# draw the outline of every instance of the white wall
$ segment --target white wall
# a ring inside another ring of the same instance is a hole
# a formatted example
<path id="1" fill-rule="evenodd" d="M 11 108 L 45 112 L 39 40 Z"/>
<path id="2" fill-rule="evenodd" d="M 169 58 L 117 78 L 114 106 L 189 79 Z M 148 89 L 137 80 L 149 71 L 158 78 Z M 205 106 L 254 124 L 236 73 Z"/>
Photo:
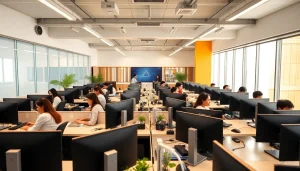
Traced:
<path id="1" fill-rule="evenodd" d="M 128 56 L 124 56 L 116 51 L 98 51 L 98 66 L 117 67 L 121 66 L 134 67 L 132 66 L 143 67 L 149 66 L 158 67 L 163 67 L 167 66 L 174 67 L 194 67 L 194 51 L 181 51 L 177 53 L 170 57 L 168 55 L 172 52 L 170 51 L 124 51 L 124 53 Z"/>
<path id="2" fill-rule="evenodd" d="M 37 35 L 34 30 L 34 26 L 36 25 L 36 20 L 33 18 L 12 9 L 0 4 L 0 35 L 2 35 L 14 38 L 28 41 L 45 45 L 62 49 L 83 54 L 91 56 L 91 61 L 92 65 L 97 63 L 97 50 L 89 48 L 88 44 L 80 40 L 72 39 L 54 39 L 49 37 L 47 28 L 43 28 L 44 31 L 42 35 L 40 36 Z"/>
<path id="3" fill-rule="evenodd" d="M 213 52 L 214 52 L 245 44 L 272 37 L 291 32 L 296 31 L 300 31 L 300 18 L 299 20 L 300 12 L 300 2 L 290 6 L 269 15 L 262 18 L 257 21 L 256 25 L 250 27 L 246 27 L 241 29 L 237 31 L 236 39 L 230 40 L 219 40 L 213 41 Z"/>

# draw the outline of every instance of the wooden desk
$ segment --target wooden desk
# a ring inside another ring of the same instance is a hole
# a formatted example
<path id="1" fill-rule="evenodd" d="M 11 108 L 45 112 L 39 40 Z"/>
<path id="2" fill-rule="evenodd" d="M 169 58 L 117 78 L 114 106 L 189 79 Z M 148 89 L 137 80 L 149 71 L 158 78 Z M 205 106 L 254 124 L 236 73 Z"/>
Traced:
<path id="1" fill-rule="evenodd" d="M 256 129 L 247 125 L 247 122 L 250 122 L 250 120 L 225 120 L 223 121 L 229 124 L 232 124 L 232 126 L 223 129 L 223 135 L 226 136 L 232 136 L 236 137 L 245 136 L 256 136 Z M 238 129 L 242 132 L 238 133 L 232 132 L 231 130 L 235 128 Z"/>
<path id="2" fill-rule="evenodd" d="M 73 110 L 74 108 L 79 106 L 80 105 L 76 104 L 72 106 L 68 105 L 67 107 L 67 105 L 63 108 L 66 110 Z"/>
<path id="3" fill-rule="evenodd" d="M 86 103 L 87 105 L 87 101 L 84 99 L 74 99 L 74 103 L 77 104 Z"/>

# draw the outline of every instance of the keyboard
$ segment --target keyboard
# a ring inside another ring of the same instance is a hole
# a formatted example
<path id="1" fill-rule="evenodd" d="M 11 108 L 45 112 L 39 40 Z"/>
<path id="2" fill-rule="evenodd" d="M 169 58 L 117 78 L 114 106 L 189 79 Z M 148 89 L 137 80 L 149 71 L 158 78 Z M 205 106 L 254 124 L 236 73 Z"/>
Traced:
<path id="1" fill-rule="evenodd" d="M 16 130 L 24 126 L 26 126 L 27 122 L 23 122 L 25 123 L 20 123 L 17 125 L 13 127 L 10 127 L 9 130 Z"/>
<path id="2" fill-rule="evenodd" d="M 11 127 L 12 126 L 0 126 L 0 130 L 3 130 Z"/>
<path id="3" fill-rule="evenodd" d="M 184 146 L 180 145 L 175 145 L 174 147 L 177 152 L 182 156 L 188 156 L 188 152 L 185 148 Z"/>

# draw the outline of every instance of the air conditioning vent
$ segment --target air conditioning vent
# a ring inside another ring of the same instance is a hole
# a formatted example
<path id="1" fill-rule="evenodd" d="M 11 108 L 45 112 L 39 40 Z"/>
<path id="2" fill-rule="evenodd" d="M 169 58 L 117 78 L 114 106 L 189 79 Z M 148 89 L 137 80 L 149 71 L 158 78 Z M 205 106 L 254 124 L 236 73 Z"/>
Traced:
<path id="1" fill-rule="evenodd" d="M 119 9 L 116 3 L 114 2 L 101 2 L 101 8 L 106 15 L 113 15 L 111 16 L 115 15 L 119 15 Z"/>
<path id="2" fill-rule="evenodd" d="M 137 26 L 160 26 L 160 22 L 137 22 Z"/>
<path id="3" fill-rule="evenodd" d="M 147 43 L 156 41 L 156 39 L 153 39 L 149 38 L 147 39 L 141 39 L 141 41 Z"/>
<path id="4" fill-rule="evenodd" d="M 167 1 L 165 0 L 131 0 L 133 4 L 134 3 L 164 3 Z"/>
<path id="5" fill-rule="evenodd" d="M 175 10 L 175 14 L 178 15 L 193 15 L 197 10 L 197 3 L 193 3 L 193 5 L 190 5 L 185 2 L 180 2 L 177 6 Z"/>

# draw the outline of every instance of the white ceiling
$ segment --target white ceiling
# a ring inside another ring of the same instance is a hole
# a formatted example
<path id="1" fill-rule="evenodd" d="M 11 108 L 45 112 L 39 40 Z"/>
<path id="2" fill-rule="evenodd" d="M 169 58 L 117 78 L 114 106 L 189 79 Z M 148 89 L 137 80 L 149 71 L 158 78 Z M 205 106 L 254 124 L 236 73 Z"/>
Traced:
<path id="1" fill-rule="evenodd" d="M 183 16 L 175 15 L 175 9 L 178 3 L 184 0 L 168 0 L 164 3 L 134 3 L 130 0 L 114 0 L 120 11 L 120 15 L 116 16 L 107 16 L 101 8 L 101 3 L 105 0 L 75 0 L 76 5 L 70 0 L 59 0 L 70 9 L 86 20 L 90 17 L 97 19 L 96 25 L 91 19 L 89 22 L 93 25 L 93 29 L 107 39 L 113 42 L 115 46 L 119 46 L 122 50 L 172 50 L 192 39 L 209 27 L 217 22 L 219 18 L 231 9 L 235 7 L 244 0 L 209 0 L 197 0 L 197 11 L 191 16 Z M 73 23 L 66 20 L 60 15 L 37 0 L 0 0 L 1 4 L 37 19 L 43 18 L 46 23 L 39 23 L 45 27 L 49 27 L 49 36 L 54 38 L 63 39 L 79 39 L 90 44 L 90 46 L 101 50 L 113 50 L 113 48 L 109 47 L 100 40 L 95 37 L 81 28 L 82 23 L 74 22 Z M 300 0 L 270 0 L 270 1 L 243 15 L 239 18 L 245 20 L 240 20 L 233 24 L 229 23 L 219 25 L 224 28 L 222 32 L 217 34 L 213 33 L 205 37 L 204 40 L 231 39 L 235 38 L 237 30 L 247 26 L 251 19 L 258 19 L 300 1 Z M 160 19 L 162 26 L 156 27 L 138 27 L 133 22 L 140 19 L 143 21 L 156 21 Z M 146 43 L 141 41 L 140 38 L 155 38 L 157 41 Z M 176 30 L 172 35 L 169 31 L 175 26 Z M 71 30 L 72 26 L 79 31 L 79 34 Z M 122 33 L 120 30 L 121 27 L 125 27 L 126 33 Z M 183 50 L 193 50 L 192 45 Z M 149 16 L 149 5 L 151 8 L 151 16 Z M 129 18 L 130 22 L 127 21 Z"/>

